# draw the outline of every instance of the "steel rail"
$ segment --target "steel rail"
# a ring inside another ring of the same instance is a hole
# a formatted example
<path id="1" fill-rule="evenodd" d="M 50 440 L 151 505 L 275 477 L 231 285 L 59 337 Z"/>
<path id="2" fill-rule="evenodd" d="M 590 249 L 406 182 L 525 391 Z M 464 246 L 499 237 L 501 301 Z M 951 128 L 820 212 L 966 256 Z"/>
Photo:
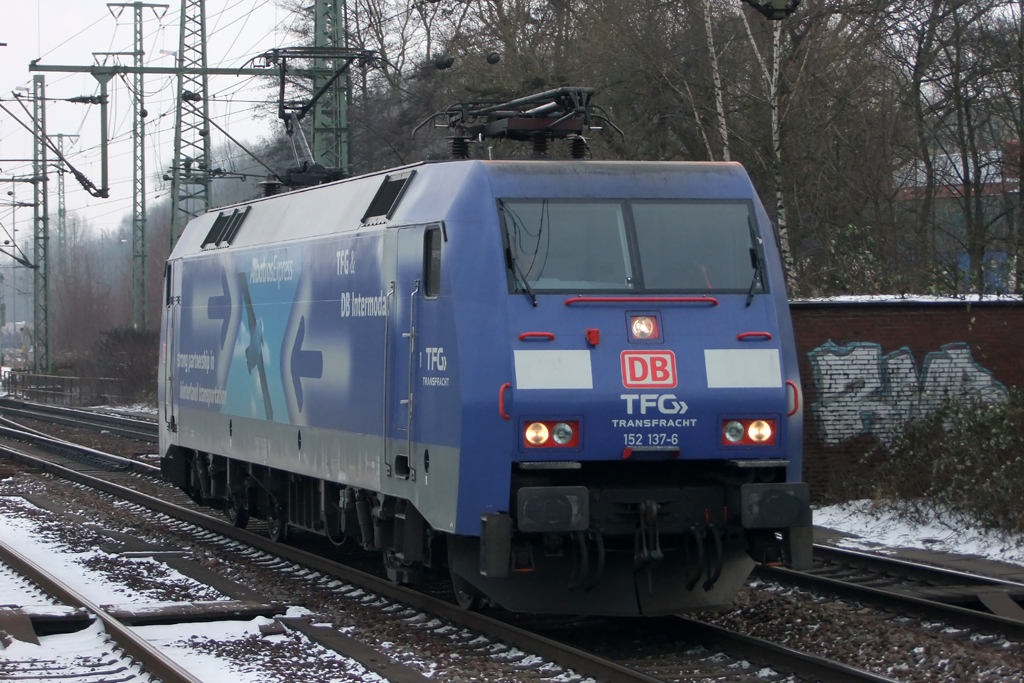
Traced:
<path id="1" fill-rule="evenodd" d="M 80 416 L 86 419 L 94 419 L 98 421 L 107 421 L 113 424 L 120 424 L 139 427 L 143 429 L 156 428 L 157 422 L 155 418 L 151 418 L 107 412 L 101 412 L 100 408 L 92 409 L 88 408 L 40 403 L 3 396 L 0 400 L 0 409 L 9 408 L 20 408 L 37 412 Z"/>
<path id="2" fill-rule="evenodd" d="M 733 657 L 754 660 L 802 677 L 834 683 L 896 683 L 895 679 L 862 670 L 816 655 L 800 651 L 759 638 L 730 630 L 687 617 L 661 617 L 666 632 L 678 631 L 700 642 L 709 648 L 720 650 Z"/>
<path id="3" fill-rule="evenodd" d="M 451 603 L 404 587 L 302 550 L 274 542 L 258 534 L 233 527 L 229 523 L 57 464 L 0 444 L 0 453 L 28 465 L 144 506 L 184 522 L 195 525 L 341 580 L 358 585 L 365 589 L 449 620 L 464 627 L 474 629 L 556 662 L 560 665 L 608 683 L 664 683 L 663 680 L 514 626 L 480 613 L 468 612 Z"/>
<path id="4" fill-rule="evenodd" d="M 90 411 L 53 406 L 47 406 L 9 400 L 0 400 L 0 412 L 32 419 L 82 428 L 107 430 L 115 434 L 156 444 L 158 438 L 158 427 L 156 423 L 135 418 L 97 413 Z"/>
<path id="5" fill-rule="evenodd" d="M 354 584 L 395 601 L 426 611 L 464 627 L 476 630 L 553 661 L 580 674 L 608 683 L 664 683 L 664 680 L 483 614 L 467 611 L 445 600 L 424 594 L 294 547 L 274 542 L 263 536 L 233 526 L 227 522 L 124 487 L 0 445 L 0 453 L 60 476 L 141 505 L 184 522 L 190 523 L 335 578 Z M 684 617 L 655 617 L 655 623 L 702 642 L 710 648 L 738 657 L 767 663 L 803 677 L 846 683 L 893 683 L 891 679 L 756 638 Z"/>
<path id="6" fill-rule="evenodd" d="M 1024 639 L 1024 622 L 1009 618 L 931 600 L 906 595 L 892 591 L 846 582 L 788 569 L 759 565 L 754 568 L 754 575 L 764 580 L 815 591 L 828 593 L 852 600 L 872 604 L 882 608 L 915 614 L 921 617 L 948 622 L 962 629 L 979 630 L 1020 640 Z"/>
<path id="7" fill-rule="evenodd" d="M 813 545 L 815 555 L 832 562 L 850 562 L 857 565 L 884 572 L 899 571 L 913 578 L 929 579 L 937 577 L 959 581 L 969 582 L 973 584 L 999 586 L 1024 589 L 1024 583 L 1007 579 L 982 575 L 903 559 L 881 556 L 873 553 L 818 544 Z"/>
<path id="8" fill-rule="evenodd" d="M 4 542 L 0 539 L 0 560 L 37 585 L 47 593 L 69 606 L 85 609 L 93 614 L 103 622 L 107 632 L 121 649 L 164 683 L 204 683 L 164 654 L 157 648 L 70 586 L 64 583 Z"/>
<path id="9" fill-rule="evenodd" d="M 119 468 L 151 476 L 161 477 L 161 469 L 155 466 L 100 451 L 49 436 L 38 433 L 33 430 L 29 431 L 0 426 L 0 436 L 28 443 L 47 450 L 55 451 L 59 454 L 63 451 L 74 451 L 109 463 Z M 13 451 L 0 446 L 0 452 L 18 453 Z M 46 462 L 38 459 L 34 462 Z"/>

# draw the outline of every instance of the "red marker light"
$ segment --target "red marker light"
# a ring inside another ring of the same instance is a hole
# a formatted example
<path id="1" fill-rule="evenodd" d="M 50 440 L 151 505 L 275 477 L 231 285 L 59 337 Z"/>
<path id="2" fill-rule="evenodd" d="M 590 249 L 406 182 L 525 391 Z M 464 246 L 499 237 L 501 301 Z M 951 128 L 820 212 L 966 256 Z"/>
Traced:
<path id="1" fill-rule="evenodd" d="M 523 447 L 528 448 L 555 448 L 562 447 L 577 448 L 580 443 L 580 435 L 579 422 L 575 420 L 565 420 L 549 421 L 545 420 L 528 423 L 524 428 L 523 439 Z"/>
<path id="2" fill-rule="evenodd" d="M 772 419 L 730 419 L 722 421 L 721 445 L 728 446 L 775 445 L 776 441 L 776 421 Z"/>

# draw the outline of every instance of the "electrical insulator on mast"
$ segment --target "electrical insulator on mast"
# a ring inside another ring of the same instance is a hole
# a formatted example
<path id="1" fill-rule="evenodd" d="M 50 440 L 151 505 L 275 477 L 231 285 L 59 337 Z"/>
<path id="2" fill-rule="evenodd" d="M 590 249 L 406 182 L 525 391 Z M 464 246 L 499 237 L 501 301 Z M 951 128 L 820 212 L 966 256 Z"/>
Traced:
<path id="1" fill-rule="evenodd" d="M 767 0 L 763 2 L 759 2 L 755 0 L 741 0 L 771 20 L 782 20 L 795 12 L 799 5 L 801 0 Z"/>

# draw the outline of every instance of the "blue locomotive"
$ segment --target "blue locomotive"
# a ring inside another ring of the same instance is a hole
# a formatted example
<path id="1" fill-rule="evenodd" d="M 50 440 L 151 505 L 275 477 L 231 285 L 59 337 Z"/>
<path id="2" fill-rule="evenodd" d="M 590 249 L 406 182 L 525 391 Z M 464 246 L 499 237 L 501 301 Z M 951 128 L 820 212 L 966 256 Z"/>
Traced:
<path id="1" fill-rule="evenodd" d="M 381 551 L 392 579 L 412 583 L 426 570 L 449 570 L 459 602 L 469 607 L 484 599 L 514 611 L 652 616 L 728 604 L 756 561 L 809 562 L 810 516 L 807 488 L 801 481 L 801 416 L 797 359 L 776 238 L 745 170 L 734 163 L 459 160 L 419 164 L 252 201 L 199 216 L 188 225 L 167 263 L 160 366 L 160 447 L 164 475 L 202 503 L 222 508 L 236 526 L 261 517 L 278 541 L 292 528 Z"/>

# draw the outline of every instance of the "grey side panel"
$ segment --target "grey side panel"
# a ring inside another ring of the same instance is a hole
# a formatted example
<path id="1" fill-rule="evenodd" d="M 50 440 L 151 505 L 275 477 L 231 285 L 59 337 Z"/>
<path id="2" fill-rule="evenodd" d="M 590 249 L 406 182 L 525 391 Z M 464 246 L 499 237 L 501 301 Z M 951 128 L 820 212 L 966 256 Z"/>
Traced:
<path id="1" fill-rule="evenodd" d="M 382 482 L 380 454 L 382 439 L 378 436 L 303 426 L 287 425 L 248 418 L 228 416 L 183 408 L 179 412 L 178 442 L 186 447 L 312 477 L 375 491 L 381 491 L 411 500 L 432 527 L 442 531 L 454 531 L 459 477 L 459 449 L 419 443 L 417 450 L 419 459 L 412 460 L 418 471 L 416 482 Z M 423 451 L 429 451 L 430 461 L 429 473 L 423 466 Z"/>

